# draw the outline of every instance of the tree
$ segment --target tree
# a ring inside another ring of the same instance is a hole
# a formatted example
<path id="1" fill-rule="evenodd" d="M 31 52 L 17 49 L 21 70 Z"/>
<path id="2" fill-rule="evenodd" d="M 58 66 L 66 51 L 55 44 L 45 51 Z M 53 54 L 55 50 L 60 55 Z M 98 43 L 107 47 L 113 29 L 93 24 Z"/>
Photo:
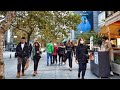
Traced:
<path id="1" fill-rule="evenodd" d="M 75 28 L 80 22 L 80 15 L 67 11 L 51 11 L 52 15 L 53 16 L 49 17 L 49 25 L 47 22 L 47 24 L 44 29 L 44 30 L 41 31 L 42 34 L 45 39 L 49 41 L 49 40 L 58 38 L 67 37 L 68 37 L 68 33 L 70 30 L 74 30 L 77 28 Z"/>
<path id="2" fill-rule="evenodd" d="M 13 21 L 14 17 L 15 19 L 16 13 L 15 11 L 6 11 L 8 12 L 3 12 L 0 14 L 5 15 L 4 18 L 5 19 L 1 22 L 0 27 L 0 79 L 4 79 L 5 78 L 4 73 L 4 66 L 3 53 L 3 46 L 4 38 L 4 34 L 8 29 Z"/>
<path id="3" fill-rule="evenodd" d="M 25 11 L 21 13 L 22 15 L 23 16 L 18 16 L 16 22 L 14 26 L 13 24 L 14 28 L 14 32 L 15 31 L 17 30 L 15 29 L 20 30 L 26 33 L 27 37 L 27 43 L 29 43 L 30 39 L 32 34 L 37 34 L 35 33 L 40 32 L 38 31 L 44 29 L 45 24 L 48 24 L 49 18 L 45 18 L 48 16 L 50 17 L 50 15 L 48 11 L 26 11 L 28 12 Z"/>
<path id="4" fill-rule="evenodd" d="M 67 34 L 69 30 L 74 29 L 74 31 L 76 26 L 79 22 L 80 24 L 80 16 L 77 14 L 67 11 L 21 11 L 21 12 L 19 11 L 16 18 L 16 23 L 13 24 L 16 24 L 12 26 L 15 26 L 14 31 L 19 30 L 20 30 L 26 33 L 27 37 L 27 42 L 29 43 L 31 36 L 33 37 L 31 38 L 36 38 L 38 37 L 39 39 L 39 36 L 43 38 L 41 39 L 46 42 L 48 42 L 50 40 L 63 37 L 68 37 L 68 34 Z"/>
<path id="5" fill-rule="evenodd" d="M 96 34 L 96 32 L 95 32 L 92 30 L 87 32 L 81 33 L 77 36 L 77 40 L 78 39 L 82 38 L 85 39 L 86 43 L 90 43 L 90 38 L 91 36 L 95 36 Z"/>

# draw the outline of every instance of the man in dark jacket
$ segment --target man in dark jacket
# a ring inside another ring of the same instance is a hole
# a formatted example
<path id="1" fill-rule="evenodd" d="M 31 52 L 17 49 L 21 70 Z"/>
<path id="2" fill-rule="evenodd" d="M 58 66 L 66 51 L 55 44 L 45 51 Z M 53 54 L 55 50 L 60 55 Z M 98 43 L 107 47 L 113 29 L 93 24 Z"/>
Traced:
<path id="1" fill-rule="evenodd" d="M 30 44 L 29 47 L 29 57 L 31 57 L 32 48 L 32 44 Z M 28 58 L 27 62 L 26 60 L 25 70 L 27 70 L 29 66 L 29 59 L 31 58 Z"/>
<path id="2" fill-rule="evenodd" d="M 24 76 L 24 70 L 26 62 L 29 57 L 29 46 L 26 42 L 25 37 L 22 37 L 21 40 L 21 42 L 17 45 L 16 50 L 17 55 L 18 59 L 17 70 L 17 76 L 19 79 L 20 76 L 21 66 L 22 64 L 22 76 Z"/>
<path id="3" fill-rule="evenodd" d="M 76 48 L 76 56 L 79 64 L 78 77 L 79 78 L 80 78 L 80 74 L 82 70 L 82 79 L 84 79 L 85 74 L 88 61 L 88 50 L 86 45 L 84 45 L 84 40 L 83 39 L 79 39 L 78 44 L 78 46 Z"/>

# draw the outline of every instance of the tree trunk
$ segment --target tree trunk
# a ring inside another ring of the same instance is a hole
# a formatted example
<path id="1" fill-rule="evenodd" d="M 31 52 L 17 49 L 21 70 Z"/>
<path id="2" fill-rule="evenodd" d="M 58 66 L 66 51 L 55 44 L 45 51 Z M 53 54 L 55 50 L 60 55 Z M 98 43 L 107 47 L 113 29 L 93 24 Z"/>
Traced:
<path id="1" fill-rule="evenodd" d="M 0 29 L 0 79 L 4 79 L 5 78 L 4 71 L 4 66 L 3 53 L 3 46 L 4 38 L 4 34 L 8 29 L 16 15 L 16 12 L 14 11 L 8 11 L 6 15 L 6 16 L 5 20 L 1 22 Z"/>
<path id="2" fill-rule="evenodd" d="M 4 67 L 3 54 L 3 47 L 4 35 L 1 31 L 0 33 L 0 79 L 4 79 L 5 78 L 4 75 Z"/>
<path id="3" fill-rule="evenodd" d="M 27 42 L 29 45 L 30 37 L 32 35 L 28 34 Z"/>

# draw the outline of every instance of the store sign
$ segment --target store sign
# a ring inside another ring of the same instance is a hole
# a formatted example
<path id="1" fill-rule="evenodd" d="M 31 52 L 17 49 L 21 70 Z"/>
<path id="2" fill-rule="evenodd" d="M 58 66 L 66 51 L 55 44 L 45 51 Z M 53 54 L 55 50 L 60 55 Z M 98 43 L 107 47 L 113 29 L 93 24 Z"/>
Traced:
<path id="1" fill-rule="evenodd" d="M 105 11 L 101 12 L 98 16 L 98 26 L 101 26 L 105 24 Z"/>

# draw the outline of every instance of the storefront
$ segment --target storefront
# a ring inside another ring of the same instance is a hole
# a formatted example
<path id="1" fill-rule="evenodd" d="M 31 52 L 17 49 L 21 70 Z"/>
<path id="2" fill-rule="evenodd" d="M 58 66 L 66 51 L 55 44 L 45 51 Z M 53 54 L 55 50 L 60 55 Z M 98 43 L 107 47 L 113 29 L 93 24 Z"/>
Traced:
<path id="1" fill-rule="evenodd" d="M 110 42 L 111 40 L 112 46 L 112 50 L 113 56 L 110 56 L 110 59 L 112 57 L 113 58 L 112 63 L 111 67 L 112 65 L 112 70 L 115 74 L 116 73 L 120 75 L 120 20 L 119 20 L 112 23 L 108 24 L 104 24 L 106 25 L 102 27 L 99 33 L 100 34 L 104 34 L 108 35 Z"/>

